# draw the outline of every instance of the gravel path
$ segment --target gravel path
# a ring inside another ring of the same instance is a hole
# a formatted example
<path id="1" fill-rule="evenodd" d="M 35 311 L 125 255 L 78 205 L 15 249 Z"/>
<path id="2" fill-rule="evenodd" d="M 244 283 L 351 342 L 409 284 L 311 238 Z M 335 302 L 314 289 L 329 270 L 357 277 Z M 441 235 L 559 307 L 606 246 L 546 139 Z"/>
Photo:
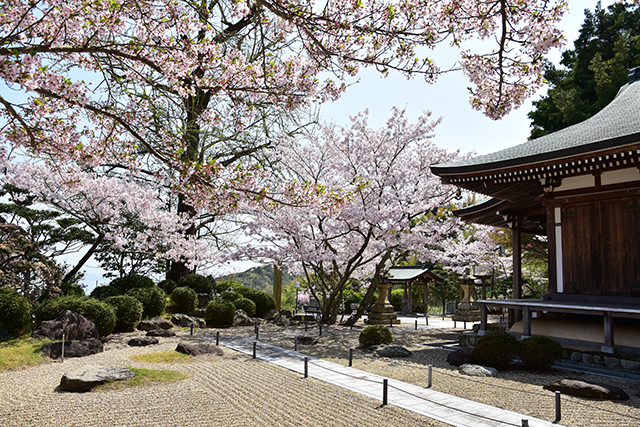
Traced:
<path id="1" fill-rule="evenodd" d="M 0 425 L 5 426 L 307 426 L 425 426 L 442 427 L 447 425 L 392 406 L 380 407 L 380 402 L 291 372 L 263 361 L 255 360 L 225 348 L 223 357 L 199 357 L 188 363 L 154 365 L 131 362 L 130 357 L 135 354 L 173 350 L 179 340 L 194 340 L 184 331 L 179 337 L 161 339 L 161 345 L 141 348 L 125 346 L 131 334 L 107 345 L 108 351 L 81 359 L 67 359 L 64 363 L 53 362 L 22 370 L 0 374 Z M 55 391 L 63 373 L 89 364 L 119 367 L 131 366 L 147 368 L 180 370 L 189 374 L 188 379 L 176 383 L 89 393 L 61 393 Z"/>
<path id="2" fill-rule="evenodd" d="M 358 328 L 324 327 L 322 337 L 318 337 L 318 330 L 314 328 L 305 333 L 303 328 L 293 329 L 264 325 L 260 331 L 260 340 L 291 350 L 294 345 L 293 337 L 300 334 L 318 338 L 317 344 L 297 347 L 300 352 L 341 364 L 348 364 L 348 349 L 354 348 L 353 367 L 383 376 L 426 387 L 427 383 L 427 365 L 433 365 L 433 389 L 439 391 L 542 419 L 551 421 L 555 420 L 555 397 L 553 393 L 542 389 L 543 385 L 557 378 L 574 377 L 613 385 L 623 388 L 632 398 L 623 402 L 601 401 L 562 395 L 562 424 L 568 426 L 585 427 L 608 426 L 625 427 L 640 426 L 640 383 L 558 370 L 541 373 L 514 371 L 501 372 L 497 378 L 479 378 L 464 376 L 446 362 L 447 350 L 427 346 L 423 344 L 456 339 L 457 333 L 450 330 L 423 330 L 415 331 L 410 327 L 393 327 L 394 341 L 391 345 L 400 345 L 412 351 L 412 357 L 406 359 L 374 357 L 374 352 L 358 349 Z"/>

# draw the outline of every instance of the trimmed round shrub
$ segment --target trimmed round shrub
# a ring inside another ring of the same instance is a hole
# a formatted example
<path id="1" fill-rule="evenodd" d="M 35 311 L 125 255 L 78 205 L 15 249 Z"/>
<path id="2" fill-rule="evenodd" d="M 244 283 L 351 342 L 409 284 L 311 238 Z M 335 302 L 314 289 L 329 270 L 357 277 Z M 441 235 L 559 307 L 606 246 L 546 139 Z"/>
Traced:
<path id="1" fill-rule="evenodd" d="M 520 356 L 524 366 L 531 369 L 544 370 L 550 368 L 555 361 L 562 359 L 563 353 L 563 348 L 558 342 L 548 337 L 538 336 L 533 336 L 520 342 Z"/>
<path id="2" fill-rule="evenodd" d="M 239 292 L 233 291 L 226 291 L 221 294 L 220 293 L 220 298 L 228 300 L 233 302 L 234 301 L 243 296 L 238 293 Z"/>
<path id="3" fill-rule="evenodd" d="M 205 318 L 208 323 L 213 326 L 223 326 L 232 325 L 235 317 L 235 305 L 230 301 L 222 299 L 218 299 L 209 302 L 205 310 Z"/>
<path id="4" fill-rule="evenodd" d="M 174 307 L 174 311 L 177 313 L 188 313 L 192 312 L 198 308 L 198 297 L 196 293 L 193 289 L 186 287 L 178 287 L 171 293 L 170 298 Z"/>
<path id="5" fill-rule="evenodd" d="M 142 303 L 132 296 L 128 295 L 121 295 L 117 296 L 109 297 L 104 301 L 114 308 L 116 316 L 115 330 L 120 331 L 127 332 L 135 330 L 136 325 L 141 321 L 143 311 L 143 307 Z"/>
<path id="6" fill-rule="evenodd" d="M 129 290 L 139 288 L 150 288 L 155 287 L 153 280 L 146 276 L 138 275 L 133 275 L 127 276 L 115 279 L 108 285 L 116 290 L 116 295 L 121 295 L 127 293 Z"/>
<path id="7" fill-rule="evenodd" d="M 217 294 L 221 294 L 222 293 L 230 288 L 238 292 L 240 288 L 244 288 L 243 284 L 237 281 L 233 280 L 227 280 L 222 282 L 221 282 L 216 285 L 216 290 Z"/>
<path id="8" fill-rule="evenodd" d="M 143 304 L 143 311 L 142 316 L 145 318 L 151 318 L 159 316 L 164 310 L 166 306 L 166 296 L 163 290 L 156 286 L 146 288 L 135 288 L 128 291 L 128 294 L 134 297 Z"/>
<path id="9" fill-rule="evenodd" d="M 116 322 L 116 316 L 114 308 L 108 304 L 93 298 L 66 296 L 50 299 L 40 306 L 36 312 L 36 319 L 38 323 L 45 320 L 52 320 L 56 318 L 66 310 L 70 310 L 78 313 L 90 320 L 95 324 L 99 335 L 104 336 L 108 335 L 112 332 Z"/>
<path id="10" fill-rule="evenodd" d="M 211 282 L 205 277 L 201 275 L 197 274 L 187 274 L 181 278 L 178 284 L 181 287 L 188 287 L 192 289 L 197 293 L 211 293 L 213 286 Z"/>
<path id="11" fill-rule="evenodd" d="M 364 328 L 360 333 L 358 338 L 359 342 L 362 347 L 368 347 L 374 345 L 386 344 L 390 344 L 393 340 L 393 336 L 391 332 L 383 325 L 371 325 Z"/>
<path id="12" fill-rule="evenodd" d="M 509 367 L 515 357 L 519 354 L 520 344 L 514 336 L 502 330 L 493 330 L 479 338 L 473 350 L 472 354 L 474 362 L 481 365 L 493 367 L 499 370 L 505 369 Z"/>
<path id="13" fill-rule="evenodd" d="M 10 289 L 0 288 L 0 323 L 15 337 L 21 336 L 27 332 L 32 328 L 33 324 L 31 315 L 32 311 L 32 307 L 28 298 Z"/>
<path id="14" fill-rule="evenodd" d="M 178 287 L 178 284 L 174 281 L 170 279 L 166 279 L 161 281 L 160 281 L 157 286 L 159 287 L 168 295 L 172 294 L 174 290 Z"/>
<path id="15" fill-rule="evenodd" d="M 236 308 L 236 309 L 240 309 L 244 310 L 249 317 L 251 317 L 255 316 L 256 308 L 256 306 L 254 302 L 247 298 L 241 297 L 240 297 L 234 301 L 233 302 L 233 303 Z"/>
<path id="16" fill-rule="evenodd" d="M 256 291 L 255 293 L 251 293 L 247 296 L 244 297 L 251 300 L 255 303 L 256 307 L 256 317 L 263 318 L 266 312 L 271 309 L 275 310 L 275 299 L 269 294 L 263 291 Z"/>
<path id="17" fill-rule="evenodd" d="M 92 291 L 88 297 L 100 300 L 104 300 L 109 297 L 120 295 L 116 288 L 112 287 L 108 285 L 102 285 L 100 286 L 96 286 Z"/>

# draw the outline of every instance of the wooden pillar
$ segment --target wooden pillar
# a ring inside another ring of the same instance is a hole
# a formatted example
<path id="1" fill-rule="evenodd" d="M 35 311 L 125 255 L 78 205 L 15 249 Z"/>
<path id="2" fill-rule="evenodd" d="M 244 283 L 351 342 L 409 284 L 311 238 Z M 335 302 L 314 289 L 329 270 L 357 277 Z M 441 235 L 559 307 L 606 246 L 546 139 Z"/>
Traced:
<path id="1" fill-rule="evenodd" d="M 408 313 L 410 316 L 413 312 L 413 307 L 412 288 L 412 283 L 409 283 L 408 288 Z"/>
<path id="2" fill-rule="evenodd" d="M 523 338 L 527 337 L 531 337 L 531 314 L 530 307 L 526 306 L 524 307 L 523 320 Z"/>
<path id="3" fill-rule="evenodd" d="M 601 349 L 603 353 L 610 353 L 610 354 L 614 353 L 614 327 L 612 313 L 610 312 L 604 312 L 604 345 Z"/>
<path id="4" fill-rule="evenodd" d="M 521 252 L 522 252 L 521 245 L 521 233 L 519 220 L 515 217 L 511 223 L 513 255 L 513 299 L 522 299 L 522 275 Z M 521 320 L 521 311 L 516 309 L 509 309 L 509 327 L 513 326 L 517 321 Z"/>
<path id="5" fill-rule="evenodd" d="M 281 309 L 282 291 L 282 270 L 277 266 L 279 265 L 274 265 L 274 273 L 273 294 L 276 304 L 275 308 L 277 312 Z"/>
<path id="6" fill-rule="evenodd" d="M 480 329 L 478 335 L 482 336 L 483 335 L 487 332 L 488 309 L 485 303 L 481 303 L 481 322 Z"/>
<path id="7" fill-rule="evenodd" d="M 428 309 L 429 297 L 428 286 L 428 282 L 427 282 L 425 283 L 424 284 L 423 291 L 423 295 L 424 309 L 425 317 L 428 317 Z"/>

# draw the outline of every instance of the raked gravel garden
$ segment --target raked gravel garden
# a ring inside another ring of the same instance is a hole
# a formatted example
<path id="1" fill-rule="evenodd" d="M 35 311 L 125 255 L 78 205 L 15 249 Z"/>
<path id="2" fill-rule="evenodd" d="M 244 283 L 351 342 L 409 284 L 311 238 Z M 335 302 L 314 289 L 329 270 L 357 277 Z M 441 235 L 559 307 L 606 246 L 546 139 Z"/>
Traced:
<path id="1" fill-rule="evenodd" d="M 217 332 L 226 339 L 254 336 L 254 327 L 235 327 L 223 329 L 197 329 L 192 337 L 189 330 L 177 330 L 177 337 L 160 338 L 160 344 L 147 347 L 128 347 L 128 340 L 143 333 L 116 334 L 106 345 L 104 353 L 63 361 L 46 361 L 36 366 L 0 373 L 0 418 L 3 426 L 241 426 L 365 426 L 441 426 L 445 424 L 390 405 L 380 406 L 381 402 L 298 374 L 225 348 L 221 356 L 199 356 L 180 363 L 151 363 L 132 360 L 134 355 L 174 350 L 179 341 L 211 342 Z M 293 350 L 295 336 L 309 336 L 315 339 L 314 345 L 298 345 L 298 352 L 347 365 L 349 349 L 353 349 L 353 368 L 426 387 L 428 364 L 434 368 L 432 389 L 549 421 L 555 420 L 554 394 L 541 388 L 547 382 L 568 376 L 606 383 L 624 389 L 631 398 L 625 402 L 603 401 L 562 395 L 562 424 L 568 426 L 640 426 L 640 383 L 556 370 L 541 373 L 522 370 L 501 371 L 496 378 L 481 378 L 464 376 L 446 362 L 448 351 L 427 344 L 455 339 L 456 331 L 432 329 L 415 331 L 406 327 L 393 327 L 394 345 L 403 346 L 413 354 L 406 358 L 388 358 L 376 356 L 375 351 L 358 348 L 359 327 L 324 326 L 320 337 L 317 326 L 310 326 L 306 333 L 303 326 L 280 326 L 265 324 L 260 326 L 260 341 Z M 63 393 L 55 390 L 64 373 L 86 365 L 178 370 L 187 374 L 187 378 L 176 382 L 93 391 L 86 393 Z"/>

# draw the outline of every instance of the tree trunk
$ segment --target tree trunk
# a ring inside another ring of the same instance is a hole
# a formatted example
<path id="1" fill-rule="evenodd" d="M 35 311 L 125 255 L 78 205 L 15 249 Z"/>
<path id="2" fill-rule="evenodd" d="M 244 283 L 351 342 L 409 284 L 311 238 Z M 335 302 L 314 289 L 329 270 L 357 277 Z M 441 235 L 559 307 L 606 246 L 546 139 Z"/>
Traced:
<path id="1" fill-rule="evenodd" d="M 201 154 L 201 131 L 198 120 L 207 108 L 210 98 L 210 92 L 201 90 L 195 95 L 186 99 L 184 104 L 185 110 L 185 128 L 183 139 L 185 146 L 185 150 L 181 160 L 187 165 L 200 160 Z M 171 262 L 167 278 L 172 280 L 178 283 L 181 277 L 187 274 L 194 273 L 195 269 L 189 269 L 184 261 L 180 260 Z M 182 214 L 191 219 L 195 219 L 196 213 L 195 209 L 186 202 L 184 194 L 178 194 L 178 204 L 177 211 L 178 215 Z M 186 236 L 196 237 L 196 227 L 193 223 L 185 232 Z M 196 77 L 199 73 L 199 69 L 195 71 Z"/>
<path id="2" fill-rule="evenodd" d="M 66 283 L 70 281 L 76 273 L 78 273 L 83 266 L 95 252 L 97 248 L 104 238 L 104 233 L 99 233 L 94 243 L 91 247 L 85 254 L 78 262 L 71 271 L 70 271 L 63 277 L 62 282 Z"/>

